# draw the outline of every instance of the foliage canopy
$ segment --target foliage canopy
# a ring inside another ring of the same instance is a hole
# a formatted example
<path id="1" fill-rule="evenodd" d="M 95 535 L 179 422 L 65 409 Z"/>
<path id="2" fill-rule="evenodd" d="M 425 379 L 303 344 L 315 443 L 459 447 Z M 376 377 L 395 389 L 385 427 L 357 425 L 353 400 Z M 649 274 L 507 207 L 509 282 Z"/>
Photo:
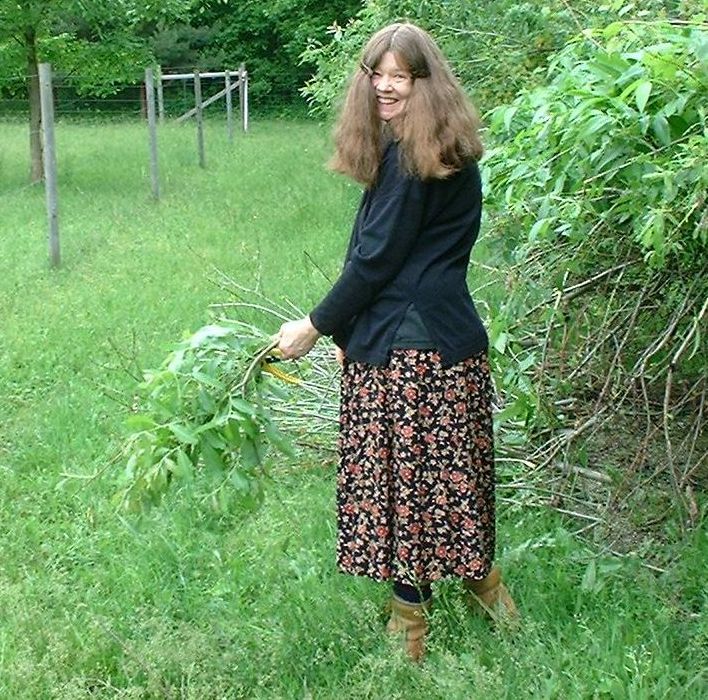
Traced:
<path id="1" fill-rule="evenodd" d="M 586 0 L 569 3 L 565 0 L 547 0 L 541 3 L 507 0 L 491 3 L 471 3 L 466 0 L 447 0 L 443 2 L 402 0 L 368 0 L 356 15 L 345 24 L 335 24 L 329 27 L 327 40 L 316 39 L 308 44 L 301 59 L 316 66 L 316 72 L 301 90 L 314 113 L 327 116 L 334 110 L 350 73 L 364 44 L 377 29 L 393 21 L 406 20 L 413 21 L 432 33 L 449 59 L 458 77 L 482 111 L 512 100 L 520 90 L 544 83 L 544 71 L 548 58 L 584 28 L 604 26 L 610 22 L 634 16 L 644 20 L 672 16 L 693 19 L 700 18 L 701 0 L 678 2 L 667 0 L 646 0 L 642 3 L 613 1 L 600 4 Z"/>

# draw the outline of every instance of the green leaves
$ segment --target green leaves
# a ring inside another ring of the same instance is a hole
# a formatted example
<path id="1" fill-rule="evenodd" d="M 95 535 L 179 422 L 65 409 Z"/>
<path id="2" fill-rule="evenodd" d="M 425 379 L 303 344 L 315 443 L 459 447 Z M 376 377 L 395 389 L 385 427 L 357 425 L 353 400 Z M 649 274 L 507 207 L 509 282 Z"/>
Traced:
<path id="1" fill-rule="evenodd" d="M 653 133 L 659 143 L 663 146 L 669 146 L 671 142 L 671 137 L 669 124 L 666 118 L 663 114 L 660 113 L 655 115 L 651 123 Z"/>
<path id="2" fill-rule="evenodd" d="M 0 0 L 0 46 L 6 38 L 23 45 L 25 52 L 29 47 L 29 36 L 35 37 L 37 49 L 42 60 L 52 62 L 59 74 L 65 75 L 80 94 L 108 95 L 117 92 L 119 84 L 139 80 L 146 66 L 154 61 L 145 30 L 156 22 L 167 23 L 187 18 L 194 9 L 194 0 L 167 0 L 162 2 L 146 3 L 135 0 L 123 0 L 119 3 L 106 0 L 55 0 L 48 2 L 41 0 L 26 0 L 22 3 Z M 1 64 L 0 76 L 5 78 L 19 70 L 17 66 Z M 18 54 L 17 59 L 25 61 L 26 55 Z M 25 66 L 20 66 L 21 74 L 25 72 Z"/>
<path id="3" fill-rule="evenodd" d="M 179 442 L 189 445 L 196 445 L 198 441 L 195 433 L 187 427 L 177 423 L 169 423 L 167 426 L 172 432 Z"/>
<path id="4" fill-rule="evenodd" d="M 706 205 L 708 148 L 705 102 L 708 95 L 705 66 L 701 58 L 708 33 L 701 27 L 676 27 L 667 22 L 637 24 L 616 21 L 604 30 L 589 31 L 550 58 L 547 85 L 523 91 L 512 104 L 498 107 L 490 114 L 489 129 L 492 144 L 483 162 L 486 203 L 492 211 L 497 244 L 513 251 L 516 267 L 488 326 L 494 375 L 505 402 L 495 418 L 502 442 L 520 444 L 534 435 L 534 430 L 556 428 L 574 414 L 564 408 L 574 391 L 582 396 L 598 383 L 610 383 L 603 360 L 613 334 L 600 331 L 646 300 L 642 296 L 652 284 L 669 286 L 693 279 L 696 298 L 705 298 L 705 262 L 708 244 Z M 628 333 L 621 364 L 641 366 L 658 334 L 667 327 L 678 304 L 661 302 L 642 320 L 648 331 L 646 345 L 620 323 L 615 334 Z M 611 294 L 606 291 L 605 279 L 617 285 Z"/>
<path id="5" fill-rule="evenodd" d="M 651 82 L 647 80 L 643 80 L 637 86 L 635 92 L 635 102 L 639 111 L 643 113 L 649 99 L 653 87 Z"/>
<path id="6" fill-rule="evenodd" d="M 121 497 L 124 506 L 134 511 L 158 502 L 176 480 L 186 483 L 196 477 L 213 484 L 212 503 L 223 508 L 230 498 L 222 490 L 229 484 L 247 500 L 258 499 L 263 491 L 263 461 L 267 443 L 286 455 L 293 455 L 292 447 L 273 422 L 266 407 L 269 385 L 252 359 L 270 343 L 270 337 L 239 322 L 222 319 L 219 324 L 204 326 L 177 346 L 158 371 L 148 372 L 140 388 L 141 412 L 128 417 L 126 424 L 131 432 L 124 448 L 126 485 Z"/>
<path id="7" fill-rule="evenodd" d="M 703 45 L 708 34 L 700 28 L 681 29 L 664 22 L 647 26 L 640 35 L 632 24 L 616 22 L 603 32 L 589 32 L 592 41 L 576 41 L 566 46 L 551 62 L 549 85 L 522 94 L 512 105 L 501 107 L 492 114 L 490 132 L 505 144 L 490 151 L 485 162 L 494 199 L 502 194 L 509 210 L 522 218 L 529 243 L 536 244 L 545 239 L 554 221 L 566 222 L 567 236 L 580 240 L 601 221 L 621 237 L 628 221 L 633 221 L 634 239 L 653 265 L 665 265 L 675 254 L 696 259 L 701 253 L 691 244 L 700 221 L 697 211 L 685 218 L 679 211 L 690 211 L 704 184 L 702 176 L 683 164 L 688 160 L 707 160 L 706 141 L 688 140 L 691 135 L 705 133 L 708 128 L 704 107 L 706 91 L 702 64 L 695 47 Z M 649 185 L 644 176 L 658 170 L 673 174 L 663 187 Z M 690 159 L 675 146 L 690 144 Z M 656 211 L 667 211 L 666 217 L 656 217 Z M 681 222 L 681 226 L 668 225 L 670 221 Z"/>

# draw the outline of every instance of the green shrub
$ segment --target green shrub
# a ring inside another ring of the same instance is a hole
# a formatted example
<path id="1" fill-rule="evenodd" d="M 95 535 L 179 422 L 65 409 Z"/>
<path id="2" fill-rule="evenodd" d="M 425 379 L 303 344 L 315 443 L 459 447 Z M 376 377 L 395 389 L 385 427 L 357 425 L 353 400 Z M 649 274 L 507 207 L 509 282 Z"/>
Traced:
<path id="1" fill-rule="evenodd" d="M 587 31 L 550 60 L 547 85 L 523 92 L 512 104 L 494 110 L 489 123 L 493 144 L 484 162 L 488 204 L 493 212 L 493 236 L 501 259 L 510 271 L 506 297 L 494 315 L 490 330 L 499 375 L 509 398 L 500 418 L 517 422 L 530 432 L 562 427 L 542 453 L 546 463 L 558 457 L 587 461 L 586 437 L 626 409 L 641 417 L 641 445 L 625 462 L 618 482 L 625 489 L 645 462 L 647 448 L 664 435 L 663 469 L 657 471 L 697 518 L 697 508 L 691 492 L 695 439 L 679 441 L 685 451 L 680 458 L 671 443 L 689 425 L 700 428 L 690 414 L 705 389 L 705 341 L 700 331 L 708 294 L 705 272 L 708 248 L 706 104 L 708 69 L 708 35 L 703 27 L 659 22 L 615 22 L 602 29 Z"/>
<path id="2" fill-rule="evenodd" d="M 301 56 L 301 60 L 316 67 L 315 73 L 302 89 L 314 114 L 331 115 L 363 45 L 371 34 L 388 23 L 399 20 L 413 21 L 432 33 L 449 59 L 457 75 L 481 111 L 485 112 L 495 106 L 512 100 L 521 90 L 543 83 L 546 60 L 583 28 L 604 26 L 614 19 L 631 16 L 643 18 L 673 16 L 695 18 L 701 6 L 698 1 L 682 2 L 647 0 L 641 3 L 613 2 L 602 5 L 584 0 L 569 3 L 562 0 L 548 0 L 542 4 L 509 0 L 491 3 L 471 3 L 466 0 L 447 0 L 443 2 L 400 0 L 368 0 L 356 16 L 343 25 L 334 24 L 328 28 L 329 37 L 312 40 Z"/>

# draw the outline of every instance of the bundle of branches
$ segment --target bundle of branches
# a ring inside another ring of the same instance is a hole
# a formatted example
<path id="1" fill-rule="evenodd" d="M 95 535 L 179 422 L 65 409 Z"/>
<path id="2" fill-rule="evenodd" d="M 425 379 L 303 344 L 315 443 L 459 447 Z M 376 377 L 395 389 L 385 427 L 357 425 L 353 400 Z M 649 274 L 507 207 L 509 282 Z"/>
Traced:
<path id="1" fill-rule="evenodd" d="M 334 344 L 324 336 L 304 358 L 284 366 L 284 371 L 294 373 L 297 378 L 297 388 L 284 391 L 282 382 L 275 385 L 279 390 L 270 398 L 270 410 L 283 432 L 292 436 L 297 445 L 331 451 L 338 420 L 339 390 L 339 367 L 335 359 Z M 279 302 L 254 289 L 247 288 L 219 269 L 214 268 L 215 275 L 214 282 L 230 300 L 212 305 L 211 310 L 219 316 L 226 314 L 250 319 L 252 324 L 275 330 L 284 322 L 304 317 L 307 312 L 288 299 Z"/>
<path id="2" fill-rule="evenodd" d="M 582 495 L 597 511 L 626 512 L 640 528 L 677 513 L 682 523 L 696 523 L 700 509 L 696 494 L 705 477 L 706 443 L 700 441 L 707 387 L 705 334 L 701 333 L 708 305 L 708 212 L 706 205 L 708 148 L 705 103 L 708 92 L 707 34 L 705 25 L 617 22 L 600 31 L 587 32 L 560 51 L 550 63 L 547 86 L 520 95 L 513 104 L 495 110 L 489 127 L 495 143 L 485 162 L 497 239 L 508 263 L 506 300 L 490 325 L 497 370 L 509 399 L 501 418 L 535 440 L 525 453 L 537 466 L 562 475 L 566 496 L 579 486 L 577 478 L 568 483 L 567 474 L 591 478 Z M 647 507 L 649 495 L 656 496 L 655 507 Z"/>
<path id="3" fill-rule="evenodd" d="M 161 500 L 171 486 L 188 484 L 196 479 L 200 480 L 200 492 L 217 510 L 226 510 L 235 499 L 244 507 L 262 500 L 270 459 L 278 452 L 293 456 L 293 439 L 305 439 L 312 428 L 312 416 L 330 427 L 336 419 L 336 401 L 332 400 L 332 384 L 336 377 L 332 350 L 324 345 L 314 352 L 311 359 L 282 371 L 277 363 L 272 337 L 254 324 L 217 315 L 210 324 L 201 328 L 176 346 L 157 370 L 146 372 L 138 391 L 135 412 L 126 420 L 130 433 L 122 452 L 126 465 L 124 487 L 119 496 L 123 506 L 130 510 L 140 510 Z M 268 310 L 277 314 L 283 311 L 272 305 Z"/>

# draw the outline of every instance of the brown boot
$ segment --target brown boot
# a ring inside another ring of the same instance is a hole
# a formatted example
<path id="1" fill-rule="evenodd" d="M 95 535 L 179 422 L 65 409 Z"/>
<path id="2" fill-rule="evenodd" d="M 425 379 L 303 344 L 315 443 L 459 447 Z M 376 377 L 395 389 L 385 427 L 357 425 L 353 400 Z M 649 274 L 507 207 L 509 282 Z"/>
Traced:
<path id="1" fill-rule="evenodd" d="M 415 662 L 419 662 L 423 659 L 425 652 L 425 639 L 428 629 L 427 617 L 429 613 L 432 601 L 428 600 L 418 604 L 405 602 L 394 595 L 391 600 L 391 615 L 386 626 L 388 634 L 402 634 L 405 649 L 409 657 Z"/>
<path id="2" fill-rule="evenodd" d="M 463 583 L 463 587 L 466 593 L 467 602 L 474 611 L 480 614 L 487 614 L 497 624 L 516 624 L 519 620 L 519 614 L 515 604 L 508 590 L 501 579 L 501 570 L 495 566 L 485 578 L 481 580 L 466 579 Z"/>

